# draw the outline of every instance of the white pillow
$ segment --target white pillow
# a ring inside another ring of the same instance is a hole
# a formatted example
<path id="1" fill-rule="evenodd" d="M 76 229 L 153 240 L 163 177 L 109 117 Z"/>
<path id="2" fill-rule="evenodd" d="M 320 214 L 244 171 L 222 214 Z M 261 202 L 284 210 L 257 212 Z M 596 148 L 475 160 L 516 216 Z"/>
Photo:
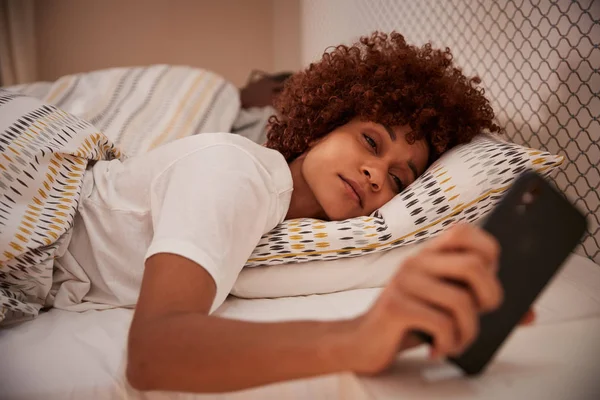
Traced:
<path id="1" fill-rule="evenodd" d="M 423 244 L 414 244 L 395 248 L 389 251 L 372 253 L 361 257 L 343 258 L 327 261 L 316 261 L 244 268 L 241 272 L 231 292 L 235 296 L 245 298 L 272 298 L 332 293 L 347 290 L 367 288 L 383 287 L 394 274 L 405 259 L 420 250 Z"/>
<path id="2" fill-rule="evenodd" d="M 470 143 L 451 150 L 438 160 L 416 182 L 371 216 L 336 222 L 326 222 L 308 219 L 286 221 L 264 236 L 246 265 L 233 288 L 232 294 L 245 298 L 279 297 L 328 293 L 353 289 L 383 286 L 405 258 L 417 251 L 422 241 L 435 236 L 458 221 L 477 222 L 488 213 L 517 176 L 527 169 L 534 169 L 545 175 L 550 174 L 562 163 L 563 157 L 499 140 L 484 134 Z"/>
<path id="3" fill-rule="evenodd" d="M 452 149 L 431 165 L 425 173 L 404 191 L 370 216 L 340 221 L 327 222 L 311 219 L 301 219 L 285 221 L 263 236 L 247 263 L 246 267 L 332 259 L 358 256 L 417 243 L 438 234 L 459 221 L 475 221 L 488 213 L 517 176 L 527 169 L 535 169 L 543 175 L 549 174 L 562 163 L 563 157 L 503 141 L 489 135 L 480 135 L 471 142 Z"/>

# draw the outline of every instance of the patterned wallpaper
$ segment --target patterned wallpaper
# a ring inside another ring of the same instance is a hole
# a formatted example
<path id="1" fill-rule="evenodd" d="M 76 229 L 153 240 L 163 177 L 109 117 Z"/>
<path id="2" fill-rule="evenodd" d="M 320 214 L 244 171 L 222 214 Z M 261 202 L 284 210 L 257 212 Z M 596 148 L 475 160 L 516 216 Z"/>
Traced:
<path id="1" fill-rule="evenodd" d="M 468 74 L 480 76 L 500 122 L 506 129 L 509 138 L 514 142 L 564 155 L 567 159 L 561 171 L 555 175 L 555 182 L 579 208 L 586 212 L 591 227 L 578 252 L 600 262 L 600 0 L 497 0 L 301 0 L 301 40 L 302 60 L 305 65 L 319 58 L 326 47 L 343 43 L 349 44 L 360 36 L 376 30 L 401 32 L 411 43 L 418 45 L 431 41 L 435 47 L 451 47 L 457 64 Z"/>

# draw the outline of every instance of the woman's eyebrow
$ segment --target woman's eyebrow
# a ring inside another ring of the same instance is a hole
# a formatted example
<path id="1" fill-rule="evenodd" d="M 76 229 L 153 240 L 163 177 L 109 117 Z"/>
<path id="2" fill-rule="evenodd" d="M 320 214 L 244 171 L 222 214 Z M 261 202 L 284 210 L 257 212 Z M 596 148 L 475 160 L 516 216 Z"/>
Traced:
<path id="1" fill-rule="evenodd" d="M 396 139 L 396 133 L 388 126 L 387 125 L 383 125 L 385 129 L 389 135 L 391 140 L 394 142 Z"/>

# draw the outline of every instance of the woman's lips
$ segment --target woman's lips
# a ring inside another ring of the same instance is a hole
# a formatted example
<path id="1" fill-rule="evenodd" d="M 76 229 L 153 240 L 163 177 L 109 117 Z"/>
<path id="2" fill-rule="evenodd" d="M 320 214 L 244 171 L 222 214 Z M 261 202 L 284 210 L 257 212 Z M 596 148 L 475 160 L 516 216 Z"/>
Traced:
<path id="1" fill-rule="evenodd" d="M 345 189 L 348 195 L 352 198 L 358 203 L 361 208 L 363 207 L 362 198 L 365 195 L 361 193 L 362 191 L 357 183 L 349 179 L 347 179 L 340 175 L 340 177 L 344 184 Z"/>

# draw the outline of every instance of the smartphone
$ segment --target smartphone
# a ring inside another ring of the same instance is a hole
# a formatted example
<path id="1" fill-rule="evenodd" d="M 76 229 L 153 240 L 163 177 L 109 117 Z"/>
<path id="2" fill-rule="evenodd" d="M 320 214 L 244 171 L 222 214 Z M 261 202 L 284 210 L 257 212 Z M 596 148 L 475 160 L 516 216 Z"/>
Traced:
<path id="1" fill-rule="evenodd" d="M 526 171 L 519 176 L 484 222 L 482 228 L 494 236 L 499 242 L 501 249 L 498 276 L 504 291 L 504 301 L 498 309 L 481 317 L 479 335 L 470 347 L 458 357 L 447 359 L 469 375 L 479 374 L 484 370 L 500 347 L 528 310 L 532 304 L 580 241 L 587 228 L 586 217 L 574 206 L 549 182 L 535 171 Z"/>

